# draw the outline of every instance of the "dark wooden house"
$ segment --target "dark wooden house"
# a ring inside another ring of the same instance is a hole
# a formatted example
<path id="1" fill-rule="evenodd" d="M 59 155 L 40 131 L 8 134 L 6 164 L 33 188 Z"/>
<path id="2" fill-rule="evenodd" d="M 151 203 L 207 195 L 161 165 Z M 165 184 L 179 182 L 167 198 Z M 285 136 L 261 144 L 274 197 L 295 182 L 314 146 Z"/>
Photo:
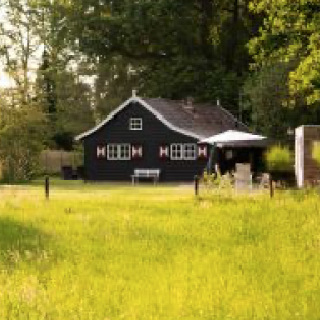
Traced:
<path id="1" fill-rule="evenodd" d="M 198 142 L 215 134 L 231 129 L 247 131 L 247 127 L 238 121 L 230 112 L 218 105 L 200 104 L 194 104 L 191 99 L 184 101 L 175 101 L 164 99 L 146 99 L 133 96 L 115 110 L 102 122 L 93 129 L 78 136 L 76 140 L 83 142 L 84 150 L 84 171 L 85 179 L 91 181 L 129 181 L 136 169 L 160 169 L 160 181 L 192 181 L 195 175 L 201 175 L 207 166 L 209 154 L 209 147 Z"/>

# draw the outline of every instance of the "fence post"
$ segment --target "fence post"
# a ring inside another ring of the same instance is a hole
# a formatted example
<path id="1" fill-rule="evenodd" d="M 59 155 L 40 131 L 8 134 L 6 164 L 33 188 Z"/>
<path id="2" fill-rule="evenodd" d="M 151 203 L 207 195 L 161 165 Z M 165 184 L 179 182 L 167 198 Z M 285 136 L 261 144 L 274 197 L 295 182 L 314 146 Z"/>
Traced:
<path id="1" fill-rule="evenodd" d="M 46 199 L 48 199 L 49 201 L 50 193 L 50 181 L 49 176 L 46 176 L 45 181 L 45 193 Z"/>
<path id="2" fill-rule="evenodd" d="M 270 184 L 270 198 L 273 198 L 274 194 L 274 189 L 273 180 L 271 176 L 270 175 L 270 180 L 269 178 Z"/>
<path id="3" fill-rule="evenodd" d="M 199 176 L 195 176 L 195 181 L 194 179 L 195 185 L 195 195 L 198 196 L 199 194 Z"/>

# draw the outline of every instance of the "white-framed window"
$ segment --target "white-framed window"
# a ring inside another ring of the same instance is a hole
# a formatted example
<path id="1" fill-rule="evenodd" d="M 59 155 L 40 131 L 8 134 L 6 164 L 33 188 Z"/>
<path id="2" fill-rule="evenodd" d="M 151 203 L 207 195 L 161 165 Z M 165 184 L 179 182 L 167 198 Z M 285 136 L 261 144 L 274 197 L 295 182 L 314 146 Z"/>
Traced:
<path id="1" fill-rule="evenodd" d="M 184 144 L 174 143 L 176 144 L 171 144 L 170 151 L 170 156 L 171 160 L 196 160 L 197 156 L 197 145 L 195 144 Z"/>
<path id="2" fill-rule="evenodd" d="M 130 121 L 130 130 L 143 130 L 143 122 L 142 118 L 131 118 Z"/>
<path id="3" fill-rule="evenodd" d="M 107 156 L 108 160 L 131 160 L 131 145 L 129 144 L 109 144 L 107 148 Z"/>
<path id="4" fill-rule="evenodd" d="M 170 151 L 171 160 L 182 160 L 183 158 L 183 144 L 171 144 Z"/>
<path id="5" fill-rule="evenodd" d="M 130 160 L 131 158 L 131 148 L 130 144 L 123 144 L 119 145 L 119 159 L 122 160 Z"/>
<path id="6" fill-rule="evenodd" d="M 107 147 L 107 156 L 108 160 L 117 160 L 118 156 L 118 148 L 116 144 L 109 144 Z"/>
<path id="7" fill-rule="evenodd" d="M 185 144 L 184 147 L 184 159 L 187 160 L 196 160 L 197 156 L 197 145 L 195 144 Z"/>

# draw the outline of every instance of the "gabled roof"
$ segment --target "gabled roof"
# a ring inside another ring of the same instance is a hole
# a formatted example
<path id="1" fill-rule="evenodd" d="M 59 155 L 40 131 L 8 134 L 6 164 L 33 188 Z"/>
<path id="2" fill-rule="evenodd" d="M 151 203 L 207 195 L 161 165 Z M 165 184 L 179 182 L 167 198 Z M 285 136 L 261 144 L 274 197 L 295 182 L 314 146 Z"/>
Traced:
<path id="1" fill-rule="evenodd" d="M 185 101 L 180 101 L 158 98 L 148 99 L 150 98 L 143 99 L 139 97 L 133 96 L 112 112 L 109 115 L 105 120 L 92 129 L 76 137 L 76 140 L 81 140 L 91 135 L 100 129 L 107 123 L 112 120 L 115 115 L 133 102 L 137 102 L 151 112 L 165 125 L 172 130 L 185 135 L 201 140 L 222 132 L 233 129 L 241 131 L 249 131 L 247 126 L 240 122 L 229 112 L 220 106 L 208 104 L 199 104 L 193 103 L 192 106 L 185 103 Z"/>

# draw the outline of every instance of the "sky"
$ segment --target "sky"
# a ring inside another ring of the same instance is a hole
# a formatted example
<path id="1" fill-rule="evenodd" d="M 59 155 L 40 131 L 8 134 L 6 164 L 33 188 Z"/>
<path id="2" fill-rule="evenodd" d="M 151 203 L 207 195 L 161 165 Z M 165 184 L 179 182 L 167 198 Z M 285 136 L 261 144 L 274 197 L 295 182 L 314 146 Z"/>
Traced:
<path id="1" fill-rule="evenodd" d="M 0 88 L 5 88 L 12 87 L 13 85 L 13 83 L 5 72 L 3 72 L 3 67 L 0 63 Z"/>

